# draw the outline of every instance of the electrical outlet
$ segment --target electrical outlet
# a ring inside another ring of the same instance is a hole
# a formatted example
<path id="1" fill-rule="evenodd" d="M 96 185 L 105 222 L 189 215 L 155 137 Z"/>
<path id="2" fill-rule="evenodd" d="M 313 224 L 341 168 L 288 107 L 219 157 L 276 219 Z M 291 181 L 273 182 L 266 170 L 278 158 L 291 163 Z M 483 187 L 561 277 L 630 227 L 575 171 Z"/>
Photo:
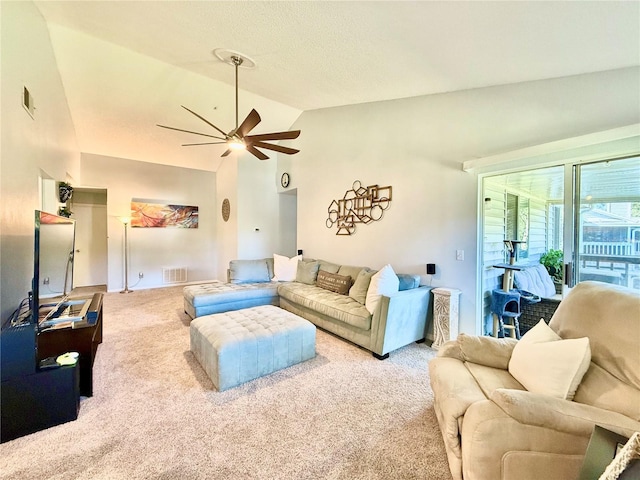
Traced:
<path id="1" fill-rule="evenodd" d="M 459 261 L 464 261 L 464 250 L 456 250 L 456 260 Z"/>
<path id="2" fill-rule="evenodd" d="M 144 274 L 143 272 L 139 272 L 139 279 L 140 279 L 144 278 Z"/>
<path id="3" fill-rule="evenodd" d="M 45 277 L 43 280 L 43 284 L 46 285 L 47 285 L 51 282 L 50 281 L 49 277 Z"/>

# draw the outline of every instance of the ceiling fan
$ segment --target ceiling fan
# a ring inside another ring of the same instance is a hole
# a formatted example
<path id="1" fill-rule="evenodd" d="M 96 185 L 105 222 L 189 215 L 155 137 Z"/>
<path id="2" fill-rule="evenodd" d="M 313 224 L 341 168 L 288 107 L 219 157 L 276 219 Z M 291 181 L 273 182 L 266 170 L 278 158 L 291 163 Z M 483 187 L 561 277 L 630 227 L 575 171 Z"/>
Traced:
<path id="1" fill-rule="evenodd" d="M 257 148 L 270 150 L 289 155 L 296 154 L 300 150 L 269 143 L 266 141 L 286 140 L 295 139 L 301 134 L 300 130 L 248 135 L 250 131 L 260 123 L 261 117 L 254 108 L 239 126 L 238 123 L 238 68 L 248 58 L 234 52 L 229 58 L 223 60 L 235 66 L 235 110 L 236 128 L 226 133 L 201 115 L 186 107 L 181 106 L 186 110 L 219 132 L 222 136 L 214 135 L 177 128 L 158 124 L 157 126 L 168 129 L 199 135 L 216 139 L 221 141 L 198 143 L 188 143 L 181 146 L 192 146 L 222 144 L 228 144 L 228 149 L 220 156 L 224 157 L 228 155 L 234 150 L 240 150 L 245 149 L 260 160 L 265 160 L 270 158 Z"/>

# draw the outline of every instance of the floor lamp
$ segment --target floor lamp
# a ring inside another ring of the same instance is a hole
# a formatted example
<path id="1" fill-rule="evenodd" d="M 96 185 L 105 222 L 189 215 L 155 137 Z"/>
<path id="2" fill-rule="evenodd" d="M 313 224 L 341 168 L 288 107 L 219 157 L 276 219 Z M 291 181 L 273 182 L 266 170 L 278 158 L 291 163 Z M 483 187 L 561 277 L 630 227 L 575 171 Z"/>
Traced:
<path id="1" fill-rule="evenodd" d="M 129 264 L 128 257 L 128 225 L 130 222 L 130 217 L 119 217 L 119 220 L 123 223 L 124 227 L 124 289 L 119 293 L 130 293 L 133 291 L 128 288 L 128 268 Z"/>

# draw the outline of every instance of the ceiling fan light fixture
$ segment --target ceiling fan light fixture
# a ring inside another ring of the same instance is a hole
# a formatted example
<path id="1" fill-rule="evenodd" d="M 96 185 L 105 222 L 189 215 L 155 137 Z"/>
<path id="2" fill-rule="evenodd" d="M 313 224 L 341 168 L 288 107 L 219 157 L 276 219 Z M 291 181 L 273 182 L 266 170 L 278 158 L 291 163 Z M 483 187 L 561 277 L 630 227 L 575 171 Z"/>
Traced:
<path id="1" fill-rule="evenodd" d="M 243 139 L 236 137 L 231 137 L 227 142 L 227 144 L 230 149 L 237 150 L 244 150 L 246 149 L 246 145 Z"/>

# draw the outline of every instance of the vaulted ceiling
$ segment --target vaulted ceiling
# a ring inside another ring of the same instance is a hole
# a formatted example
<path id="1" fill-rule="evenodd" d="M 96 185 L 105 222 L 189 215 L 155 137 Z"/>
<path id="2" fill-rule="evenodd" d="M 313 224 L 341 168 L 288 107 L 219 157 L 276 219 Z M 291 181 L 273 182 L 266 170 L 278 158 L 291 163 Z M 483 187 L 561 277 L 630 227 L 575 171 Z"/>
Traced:
<path id="1" fill-rule="evenodd" d="M 232 70 L 212 55 L 213 48 L 236 49 L 257 61 L 257 69 L 242 75 L 241 88 L 301 110 L 392 99 L 617 69 L 640 64 L 638 53 L 640 10 L 639 2 L 533 1 L 490 2 L 482 1 L 369 1 L 256 1 L 42 1 L 37 4 L 47 21 L 72 28 L 173 65 L 228 83 L 233 81 Z"/>
<path id="2" fill-rule="evenodd" d="M 188 105 L 204 114 L 215 109 L 232 110 L 234 71 L 211 53 L 217 47 L 239 51 L 255 60 L 258 66 L 240 72 L 241 103 L 260 104 L 278 111 L 279 122 L 263 125 L 267 131 L 288 128 L 302 111 L 590 73 L 640 65 L 640 2 L 532 1 L 491 2 L 479 1 L 284 1 L 97 1 L 35 1 L 50 27 L 53 42 L 80 141 L 90 151 L 98 151 L 94 144 L 101 141 L 77 126 L 110 121 L 128 116 L 113 106 L 114 101 L 102 104 L 91 91 L 79 92 L 88 79 L 71 78 L 86 75 L 87 63 L 94 63 L 94 76 L 110 70 L 127 79 L 131 97 L 121 107 L 130 109 L 126 126 L 104 138 L 115 138 L 136 127 L 131 111 L 142 118 L 141 109 L 151 109 L 144 121 L 193 128 L 201 125 L 178 107 L 188 101 L 188 88 L 166 73 L 157 87 L 151 87 L 151 77 L 139 85 L 140 77 L 158 68 L 154 78 L 159 78 L 162 65 L 187 72 L 194 85 L 204 79 L 226 87 L 224 91 L 200 97 L 201 105 Z M 112 54 L 117 50 L 135 55 L 138 60 L 120 61 L 121 55 Z M 172 81 L 185 90 L 168 99 Z M 149 96 L 156 90 L 168 103 Z M 119 155 L 118 151 L 107 149 L 109 140 L 102 140 L 109 154 Z M 102 118 L 92 117 L 87 111 L 99 112 Z M 176 144 L 185 138 L 171 137 Z M 264 120 L 270 113 L 261 111 Z M 99 80 L 90 80 L 100 88 Z"/>

